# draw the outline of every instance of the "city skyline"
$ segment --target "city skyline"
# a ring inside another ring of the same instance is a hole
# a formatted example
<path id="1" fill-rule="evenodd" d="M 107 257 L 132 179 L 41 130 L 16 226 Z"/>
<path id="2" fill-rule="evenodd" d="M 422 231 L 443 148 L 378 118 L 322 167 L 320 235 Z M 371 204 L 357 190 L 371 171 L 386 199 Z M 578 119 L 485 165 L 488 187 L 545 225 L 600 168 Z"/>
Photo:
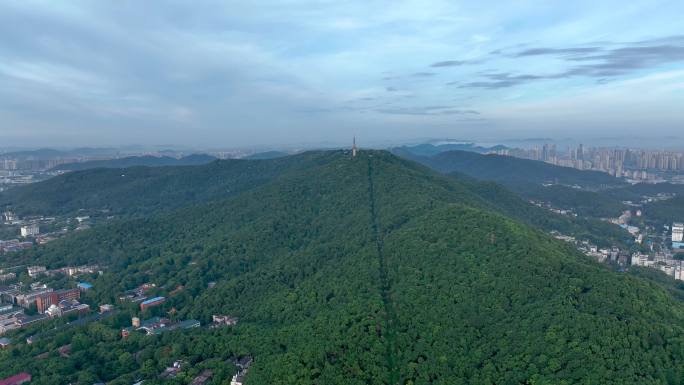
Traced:
<path id="1" fill-rule="evenodd" d="M 684 115 L 680 106 L 684 101 L 684 36 L 679 18 L 684 6 L 674 1 L 578 3 L 520 2 L 505 8 L 444 1 L 405 1 L 389 7 L 383 2 L 262 2 L 258 4 L 209 2 L 201 4 L 165 3 L 163 7 L 131 1 L 110 5 L 84 2 L 58 3 L 38 2 L 7 2 L 0 5 L 0 31 L 2 35 L 0 77 L 6 85 L 0 92 L 0 132 L 4 145 L 21 146 L 110 145 L 167 143 L 206 146 L 221 142 L 229 146 L 246 146 L 328 142 L 345 143 L 355 134 L 367 143 L 430 137 L 451 137 L 493 140 L 497 138 L 645 136 L 668 145 L 667 137 L 679 134 Z"/>

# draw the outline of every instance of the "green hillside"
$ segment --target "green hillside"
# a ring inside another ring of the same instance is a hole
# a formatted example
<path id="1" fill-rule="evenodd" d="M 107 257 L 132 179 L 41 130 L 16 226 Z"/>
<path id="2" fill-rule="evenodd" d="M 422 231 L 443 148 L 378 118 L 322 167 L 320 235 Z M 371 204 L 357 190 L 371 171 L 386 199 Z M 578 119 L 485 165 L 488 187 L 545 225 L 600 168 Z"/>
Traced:
<path id="1" fill-rule="evenodd" d="M 138 167 L 120 169 L 94 169 L 72 172 L 37 183 L 0 193 L 0 208 L 10 208 L 22 215 L 49 215 L 72 214 L 80 210 L 93 211 L 106 210 L 112 214 L 131 216 L 146 215 L 160 210 L 165 211 L 236 194 L 269 181 L 291 167 L 309 167 L 309 161 L 316 161 L 310 153 L 281 159 L 249 161 L 245 160 L 221 160 L 198 166 Z"/>
<path id="2" fill-rule="evenodd" d="M 74 163 L 68 163 L 57 166 L 52 170 L 69 171 L 74 171 L 91 169 L 96 168 L 123 168 L 139 166 L 155 167 L 164 166 L 177 166 L 200 165 L 209 163 L 216 160 L 216 158 L 208 155 L 200 154 L 193 154 L 179 159 L 165 156 L 160 157 L 152 156 L 134 156 L 121 158 L 102 160 L 97 160 Z"/>
<path id="3" fill-rule="evenodd" d="M 596 188 L 623 185 L 622 181 L 603 172 L 577 170 L 572 168 L 557 166 L 543 162 L 506 156 L 489 154 L 485 155 L 466 151 L 447 151 L 428 157 L 415 156 L 405 152 L 397 154 L 417 161 L 443 173 L 459 172 L 479 179 L 495 181 L 503 184 L 525 182 L 537 184 L 550 183 L 569 185 L 577 185 L 587 188 Z"/>
<path id="4" fill-rule="evenodd" d="M 458 175 L 467 175 L 480 180 L 486 180 L 500 183 L 526 199 L 551 203 L 556 208 L 571 209 L 579 215 L 592 218 L 615 217 L 627 208 L 621 201 L 624 196 L 633 196 L 632 188 L 628 187 L 620 180 L 602 172 L 577 170 L 553 165 L 543 162 L 498 155 L 486 155 L 463 151 L 447 151 L 428 157 L 416 156 L 409 152 L 403 151 L 398 154 L 426 165 L 442 173 Z"/>
<path id="5" fill-rule="evenodd" d="M 684 306 L 659 285 L 629 275 L 612 272 L 543 233 L 498 213 L 492 202 L 478 195 L 465 181 L 439 176 L 423 167 L 384 152 L 362 151 L 356 159 L 343 152 L 310 153 L 288 160 L 299 164 L 241 193 L 212 202 L 147 217 L 104 225 L 48 244 L 24 256 L 53 266 L 87 261 L 107 264 L 107 273 L 92 280 L 96 288 L 86 296 L 95 303 L 114 301 L 123 291 L 148 281 L 158 285 L 153 294 L 168 295 L 169 301 L 142 316 L 157 315 L 174 308 L 179 319 L 194 317 L 206 323 L 214 313 L 240 316 L 240 323 L 232 328 L 177 331 L 159 337 L 135 335 L 123 341 L 116 334 L 137 311 L 135 306 L 119 305 L 121 314 L 105 321 L 63 332 L 30 345 L 22 344 L 0 352 L 0 376 L 30 370 L 36 384 L 105 382 L 124 385 L 143 378 L 146 384 L 185 384 L 203 367 L 216 371 L 210 384 L 226 384 L 235 369 L 227 360 L 232 356 L 250 354 L 255 358 L 246 384 L 680 384 L 684 374 Z M 163 368 L 179 358 L 192 364 L 190 372 L 170 382 L 157 378 Z M 70 341 L 72 354 L 63 358 L 53 349 Z M 34 357 L 52 351 L 40 360 Z"/>

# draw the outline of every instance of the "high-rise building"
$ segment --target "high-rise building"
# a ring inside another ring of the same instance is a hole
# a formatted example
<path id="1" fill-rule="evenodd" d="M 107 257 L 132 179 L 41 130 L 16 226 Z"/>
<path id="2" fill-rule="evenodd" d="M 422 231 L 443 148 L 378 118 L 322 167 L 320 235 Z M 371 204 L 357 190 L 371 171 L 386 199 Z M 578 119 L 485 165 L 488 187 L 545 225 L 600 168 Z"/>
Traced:
<path id="1" fill-rule="evenodd" d="M 673 223 L 672 227 L 672 231 L 671 238 L 673 248 L 684 248 L 684 223 Z"/>

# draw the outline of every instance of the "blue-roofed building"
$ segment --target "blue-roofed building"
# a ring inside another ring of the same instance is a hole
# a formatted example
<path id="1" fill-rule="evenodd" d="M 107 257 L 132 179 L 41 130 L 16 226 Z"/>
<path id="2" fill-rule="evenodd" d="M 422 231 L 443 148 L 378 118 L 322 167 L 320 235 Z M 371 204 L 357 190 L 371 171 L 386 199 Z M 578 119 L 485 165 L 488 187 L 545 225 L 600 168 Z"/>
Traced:
<path id="1" fill-rule="evenodd" d="M 78 289 L 82 291 L 86 291 L 92 289 L 93 285 L 89 283 L 85 282 L 81 282 L 77 284 Z"/>
<path id="2" fill-rule="evenodd" d="M 165 302 L 166 298 L 164 297 L 155 297 L 144 301 L 140 304 L 140 308 L 142 312 L 143 311 L 150 307 L 157 306 Z"/>

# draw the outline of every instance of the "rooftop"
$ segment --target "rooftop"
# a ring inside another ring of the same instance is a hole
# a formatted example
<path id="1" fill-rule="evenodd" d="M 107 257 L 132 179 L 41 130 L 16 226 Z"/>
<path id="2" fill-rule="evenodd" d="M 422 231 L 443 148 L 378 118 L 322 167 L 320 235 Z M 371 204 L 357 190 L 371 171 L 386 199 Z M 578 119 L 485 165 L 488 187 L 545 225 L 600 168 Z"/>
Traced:
<path id="1" fill-rule="evenodd" d="M 162 301 L 165 300 L 165 297 L 156 297 L 149 299 L 142 302 L 142 304 L 148 304 L 153 303 L 158 301 Z"/>

